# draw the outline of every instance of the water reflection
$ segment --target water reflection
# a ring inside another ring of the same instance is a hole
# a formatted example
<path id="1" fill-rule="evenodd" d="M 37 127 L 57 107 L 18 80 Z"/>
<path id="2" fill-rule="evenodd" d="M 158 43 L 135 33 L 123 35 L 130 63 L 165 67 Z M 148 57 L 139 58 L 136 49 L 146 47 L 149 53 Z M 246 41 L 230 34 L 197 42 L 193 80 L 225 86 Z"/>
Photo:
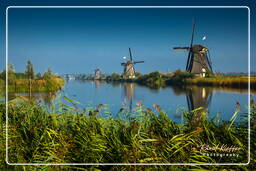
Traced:
<path id="1" fill-rule="evenodd" d="M 186 93 L 186 97 L 189 111 L 196 109 L 200 107 L 204 107 L 202 108 L 206 109 L 208 108 L 212 98 L 212 94 L 213 90 L 211 88 L 201 87 L 194 87 L 196 86 L 187 88 Z"/>
<path id="2" fill-rule="evenodd" d="M 101 81 L 97 80 L 95 80 L 94 83 L 96 89 L 99 89 L 101 84 Z"/>
<path id="3" fill-rule="evenodd" d="M 32 93 L 32 97 L 38 102 L 41 102 L 49 106 L 56 97 L 56 93 L 60 98 L 62 94 L 72 99 L 81 103 L 81 107 L 94 106 L 101 104 L 105 104 L 110 106 L 109 109 L 114 116 L 120 108 L 125 107 L 129 110 L 136 107 L 135 102 L 142 102 L 146 108 L 153 108 L 152 105 L 157 104 L 172 118 L 179 123 L 182 118 L 181 113 L 179 113 L 179 105 L 181 110 L 182 109 L 186 108 L 191 111 L 202 106 L 205 113 L 210 107 L 209 113 L 214 115 L 219 112 L 222 113 L 226 120 L 229 120 L 232 116 L 235 110 L 234 106 L 238 101 L 243 109 L 248 103 L 247 91 L 242 92 L 231 89 L 224 89 L 209 87 L 203 87 L 195 86 L 191 87 L 173 86 L 169 86 L 164 88 L 154 89 L 134 83 L 107 82 L 98 80 L 92 81 L 67 81 L 62 92 L 50 93 Z M 14 99 L 15 97 L 22 96 L 29 98 L 29 93 L 9 93 L 9 99 Z M 70 105 L 67 101 L 57 98 L 64 104 Z M 176 113 L 179 117 L 175 117 Z"/>
<path id="4" fill-rule="evenodd" d="M 46 105 L 49 106 L 51 105 L 53 101 L 56 97 L 57 92 L 39 92 L 41 93 L 35 92 L 30 93 L 32 94 L 28 93 L 9 93 L 8 95 L 8 99 L 11 100 L 12 100 L 18 97 L 23 97 L 23 99 L 28 99 L 26 100 L 34 99 L 37 103 L 41 103 Z"/>
<path id="5" fill-rule="evenodd" d="M 133 104 L 133 100 L 135 92 L 135 87 L 136 87 L 135 83 L 124 83 L 122 84 L 124 97 L 125 98 L 124 101 L 126 101 L 127 105 L 128 107 L 129 105 L 129 109 L 131 112 Z"/>

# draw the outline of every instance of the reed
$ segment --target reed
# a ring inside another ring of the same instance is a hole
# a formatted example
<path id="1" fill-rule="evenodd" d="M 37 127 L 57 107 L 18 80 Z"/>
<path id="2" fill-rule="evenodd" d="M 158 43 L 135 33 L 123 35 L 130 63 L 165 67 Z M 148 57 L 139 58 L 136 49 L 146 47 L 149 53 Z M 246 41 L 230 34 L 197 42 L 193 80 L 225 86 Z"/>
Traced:
<path id="1" fill-rule="evenodd" d="M 241 88 L 248 88 L 248 77 L 244 77 L 244 76 L 242 77 L 221 77 L 203 78 L 190 78 L 185 80 L 185 83 L 189 85 L 193 85 L 208 86 L 215 86 L 224 87 Z M 251 77 L 250 79 L 251 87 L 252 89 L 256 89 L 256 77 Z"/>
<path id="2" fill-rule="evenodd" d="M 8 132 L 9 154 L 8 158 L 10 163 L 192 163 L 242 162 L 247 163 L 247 138 L 248 136 L 246 114 L 242 114 L 238 109 L 234 114 L 230 121 L 222 121 L 217 118 L 209 119 L 204 111 L 199 108 L 190 112 L 186 111 L 182 113 L 185 119 L 185 124 L 174 123 L 158 105 L 154 105 L 153 109 L 145 108 L 142 103 L 137 103 L 137 107 L 131 113 L 125 109 L 119 111 L 118 117 L 114 117 L 108 112 L 107 107 L 103 105 L 99 105 L 95 108 L 80 109 L 75 106 L 77 102 L 65 97 L 72 105 L 68 106 L 62 104 L 49 108 L 29 100 L 17 99 L 10 101 L 8 105 L 8 116 L 9 122 Z M 228 157 L 224 158 L 207 156 L 203 155 L 202 146 L 207 144 L 210 146 L 215 146 L 219 144 L 226 144 L 235 146 L 242 149 L 235 152 L 239 157 Z M 1 126 L 0 141 L 0 169 L 4 170 L 9 169 L 22 169 L 19 166 L 13 167 L 6 165 L 4 161 L 5 155 L 5 150 L 4 146 L 5 140 L 5 106 L 2 102 L 0 105 L 0 122 Z M 86 166 L 69 166 L 69 169 L 75 169 L 80 170 L 91 168 L 103 170 L 107 170 L 111 169 L 118 170 L 122 169 L 127 170 L 136 169 L 141 170 L 150 169 L 149 167 L 141 166 L 98 166 L 94 167 Z M 26 166 L 24 169 L 32 170 L 40 168 L 45 170 L 60 169 L 64 169 L 64 166 L 49 166 L 39 167 Z M 187 169 L 213 169 L 229 168 L 226 166 L 186 166 Z M 256 105 L 252 106 L 251 119 L 253 128 L 256 124 Z M 238 166 L 242 169 L 249 169 L 254 167 L 256 163 L 255 158 L 255 150 L 251 151 L 254 158 L 251 165 L 247 166 Z M 251 136 L 252 145 L 251 149 L 255 149 L 256 145 L 255 128 Z M 167 166 L 152 166 L 151 170 L 160 169 L 165 170 Z M 238 121 L 235 119 L 239 115 L 244 115 L 244 120 Z"/>
<path id="3" fill-rule="evenodd" d="M 31 79 L 33 80 L 25 79 L 18 79 L 8 84 L 8 92 L 19 92 L 17 93 L 26 92 L 30 92 L 31 89 L 31 92 L 50 92 L 59 90 L 63 87 L 64 83 L 64 79 L 60 78 L 51 78 L 50 80 L 38 79 Z M 4 81 L 3 80 L 0 82 L 2 86 L 1 85 L 0 89 L 3 93 L 6 89 Z"/>

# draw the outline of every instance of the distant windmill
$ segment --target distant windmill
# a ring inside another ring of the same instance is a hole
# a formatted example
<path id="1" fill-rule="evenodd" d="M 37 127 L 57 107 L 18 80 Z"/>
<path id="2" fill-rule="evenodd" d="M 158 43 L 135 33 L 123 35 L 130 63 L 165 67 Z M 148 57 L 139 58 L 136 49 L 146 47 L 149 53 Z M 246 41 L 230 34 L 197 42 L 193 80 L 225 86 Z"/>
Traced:
<path id="1" fill-rule="evenodd" d="M 205 77 L 205 73 L 208 72 L 212 72 L 212 66 L 210 58 L 209 50 L 205 47 L 201 45 L 193 45 L 194 34 L 195 30 L 195 20 L 193 23 L 192 31 L 192 35 L 191 42 L 189 47 L 175 47 L 172 49 L 177 50 L 184 49 L 188 51 L 188 56 L 186 66 L 186 71 L 192 73 L 194 73 L 196 76 Z M 207 37 L 204 37 L 204 41 L 206 38 Z"/>
<path id="2" fill-rule="evenodd" d="M 101 73 L 100 69 L 95 69 L 95 73 L 94 78 L 95 80 L 99 80 L 101 77 Z"/>
<path id="3" fill-rule="evenodd" d="M 135 78 L 135 71 L 134 64 L 140 63 L 144 63 L 144 61 L 133 61 L 132 57 L 131 48 L 129 48 L 129 50 L 130 60 L 129 60 L 120 64 L 123 66 L 124 66 L 123 78 Z"/>

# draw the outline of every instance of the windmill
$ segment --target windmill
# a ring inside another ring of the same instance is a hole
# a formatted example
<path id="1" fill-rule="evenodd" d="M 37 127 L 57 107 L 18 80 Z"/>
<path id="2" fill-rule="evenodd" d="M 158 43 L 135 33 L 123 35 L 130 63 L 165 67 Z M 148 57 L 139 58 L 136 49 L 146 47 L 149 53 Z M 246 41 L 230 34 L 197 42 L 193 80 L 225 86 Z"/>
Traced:
<path id="1" fill-rule="evenodd" d="M 124 78 L 135 78 L 135 71 L 134 64 L 140 63 L 144 63 L 144 61 L 133 61 L 131 50 L 131 48 L 129 48 L 129 52 L 130 60 L 129 60 L 120 64 L 123 66 L 124 66 L 123 77 Z"/>
<path id="2" fill-rule="evenodd" d="M 101 71 L 102 70 L 98 69 L 93 70 L 95 71 L 94 79 L 97 80 L 99 80 L 101 77 Z"/>
<path id="3" fill-rule="evenodd" d="M 204 46 L 199 44 L 195 45 L 193 45 L 194 34 L 195 30 L 195 21 L 193 21 L 192 32 L 192 36 L 191 40 L 190 45 L 189 47 L 175 47 L 172 49 L 177 50 L 187 50 L 188 52 L 188 56 L 186 66 L 186 70 L 187 72 L 194 73 L 196 76 L 205 77 L 205 73 L 208 72 L 212 72 L 212 66 L 210 58 L 210 54 L 208 48 L 204 47 Z"/>

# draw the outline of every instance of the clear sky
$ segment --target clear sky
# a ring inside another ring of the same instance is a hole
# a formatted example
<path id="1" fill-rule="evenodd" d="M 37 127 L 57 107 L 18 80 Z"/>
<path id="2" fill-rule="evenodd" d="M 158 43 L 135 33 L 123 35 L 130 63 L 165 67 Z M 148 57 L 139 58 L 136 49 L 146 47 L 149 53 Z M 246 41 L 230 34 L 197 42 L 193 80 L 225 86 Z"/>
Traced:
<path id="1" fill-rule="evenodd" d="M 171 49 L 175 46 L 188 46 L 191 38 L 192 18 L 196 18 L 195 44 L 202 44 L 209 48 L 214 71 L 223 72 L 246 72 L 248 67 L 247 60 L 248 53 L 247 48 L 248 12 L 246 8 L 236 9 L 154 9 L 45 9 L 23 9 L 11 8 L 9 11 L 9 61 L 14 64 L 17 72 L 23 72 L 25 69 L 26 61 L 31 60 L 37 72 L 44 72 L 50 65 L 54 72 L 61 74 L 66 73 L 92 73 L 95 68 L 99 68 L 105 73 L 117 72 L 121 73 L 123 68 L 119 63 L 123 62 L 122 56 L 128 56 L 128 47 L 131 47 L 135 60 L 145 60 L 145 64 L 136 64 L 136 71 L 146 73 L 158 70 L 164 72 L 179 69 L 184 69 L 186 64 L 187 52 L 183 51 L 175 51 Z M 206 36 L 206 40 L 202 41 L 202 36 Z"/>

